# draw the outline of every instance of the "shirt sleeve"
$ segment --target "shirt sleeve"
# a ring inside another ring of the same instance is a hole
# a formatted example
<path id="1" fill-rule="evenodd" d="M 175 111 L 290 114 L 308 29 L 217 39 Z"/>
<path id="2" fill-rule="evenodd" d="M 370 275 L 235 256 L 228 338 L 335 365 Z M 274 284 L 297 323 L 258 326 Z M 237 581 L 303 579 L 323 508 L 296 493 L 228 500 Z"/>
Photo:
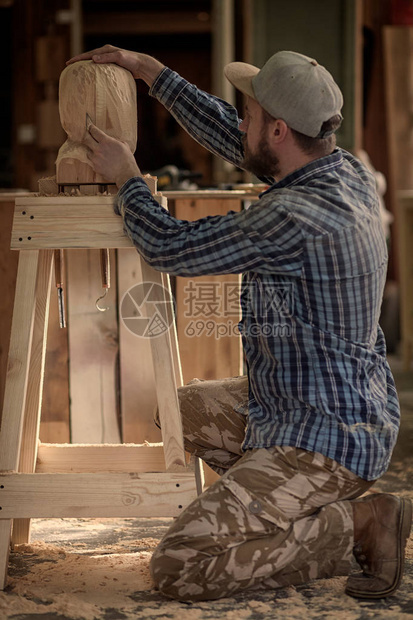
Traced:
<path id="1" fill-rule="evenodd" d="M 240 167 L 243 157 L 243 147 L 241 139 L 243 134 L 239 129 L 240 120 L 236 110 L 232 105 L 199 89 L 168 68 L 164 68 L 148 92 L 154 97 L 158 99 L 184 129 L 200 144 L 215 154 Z"/>
<path id="2" fill-rule="evenodd" d="M 258 272 L 299 274 L 302 266 L 302 252 L 303 246 L 301 229 L 294 220 L 293 216 L 280 206 L 276 209 L 265 200 L 259 201 L 247 210 L 240 212 L 229 211 L 225 216 L 210 216 L 191 222 L 176 219 L 157 203 L 143 179 L 137 177 L 129 180 L 122 186 L 116 198 L 115 209 L 122 215 L 126 232 L 144 259 L 156 269 L 178 276 L 196 276 L 254 271 Z"/>
<path id="3" fill-rule="evenodd" d="M 237 111 L 232 105 L 219 98 L 202 91 L 175 72 L 166 67 L 161 72 L 154 82 L 149 92 L 155 98 L 160 101 L 187 133 L 208 150 L 238 167 L 243 168 L 244 149 L 242 142 L 243 131 L 238 130 L 241 120 L 238 116 Z M 271 185 L 275 180 L 271 177 L 260 177 L 260 180 Z"/>

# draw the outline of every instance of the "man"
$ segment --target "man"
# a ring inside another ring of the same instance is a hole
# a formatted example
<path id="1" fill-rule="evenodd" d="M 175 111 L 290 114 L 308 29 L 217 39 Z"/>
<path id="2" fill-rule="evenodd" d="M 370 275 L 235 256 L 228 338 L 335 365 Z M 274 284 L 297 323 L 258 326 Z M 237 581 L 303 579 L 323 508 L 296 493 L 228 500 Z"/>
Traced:
<path id="1" fill-rule="evenodd" d="M 152 559 L 151 571 L 158 588 L 167 596 L 190 601 L 230 596 L 244 589 L 271 588 L 299 584 L 315 578 L 349 574 L 353 552 L 363 572 L 349 577 L 345 591 L 354 597 L 379 598 L 394 593 L 402 577 L 405 543 L 410 532 L 412 513 L 410 501 L 385 494 L 372 494 L 355 501 L 386 471 L 399 427 L 399 406 L 392 376 L 386 360 L 384 338 L 378 324 L 387 260 L 374 181 L 367 169 L 347 152 L 335 148 L 335 131 L 341 123 L 342 94 L 330 74 L 314 60 L 293 52 L 278 52 L 260 69 L 241 63 L 232 63 L 225 68 L 226 77 L 248 97 L 242 123 L 232 106 L 203 92 L 151 57 L 107 46 L 73 58 L 118 63 L 151 87 L 150 94 L 158 99 L 196 140 L 214 153 L 264 179 L 271 186 L 249 210 L 188 222 L 175 220 L 154 201 L 128 148 L 92 125 L 86 140 L 94 170 L 115 179 L 119 189 L 116 206 L 138 251 L 154 268 L 181 276 L 243 272 L 241 332 L 249 376 L 232 381 L 191 383 L 180 393 L 186 448 L 203 458 L 223 476 L 184 511 L 161 542 Z"/>

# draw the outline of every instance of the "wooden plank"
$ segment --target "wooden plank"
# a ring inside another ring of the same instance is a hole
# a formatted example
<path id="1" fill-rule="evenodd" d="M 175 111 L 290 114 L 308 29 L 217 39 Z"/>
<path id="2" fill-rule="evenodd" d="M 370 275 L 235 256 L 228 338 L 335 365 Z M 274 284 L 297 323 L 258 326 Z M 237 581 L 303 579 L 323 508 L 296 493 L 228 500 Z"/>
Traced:
<path id="1" fill-rule="evenodd" d="M 113 517 L 177 517 L 196 496 L 194 472 L 135 474 L 131 473 L 29 474 L 8 474 L 0 475 L 0 501 L 2 521 L 14 518 Z"/>
<path id="2" fill-rule="evenodd" d="M 3 411 L 0 433 L 0 471 L 17 471 L 19 460 L 25 403 L 34 318 L 35 300 L 35 290 L 39 253 L 34 251 L 20 253 L 15 296 L 5 389 Z M 12 522 L 6 518 L 1 518 L 0 523 L 0 588 L 4 588 L 6 581 Z"/>
<path id="3" fill-rule="evenodd" d="M 153 366 L 150 362 L 152 358 L 152 351 L 149 339 L 139 337 L 128 329 L 123 320 L 119 320 L 120 382 L 121 394 L 122 440 L 126 442 L 139 443 L 146 441 L 155 442 L 161 441 L 161 433 L 154 423 L 153 416 L 157 401 L 154 371 Z M 141 260 L 135 249 L 119 249 L 117 253 L 117 275 L 118 297 L 121 308 L 123 299 L 134 286 L 140 286 L 142 282 Z"/>
<path id="4" fill-rule="evenodd" d="M 10 546 L 11 533 L 12 523 L 12 519 L 0 519 L 0 590 L 4 589 L 7 583 L 7 575 Z"/>
<path id="5" fill-rule="evenodd" d="M 17 199 L 12 235 L 11 247 L 18 250 L 44 248 L 103 248 L 132 247 L 132 243 L 123 231 L 123 221 L 121 217 L 116 215 L 113 210 L 113 196 L 44 197 L 40 196 Z"/>
<path id="6" fill-rule="evenodd" d="M 18 253 L 10 251 L 10 241 L 14 209 L 14 199 L 15 195 L 10 194 L 7 201 L 0 200 L 0 268 L 2 288 L 2 294 L 0 298 L 0 423 L 1 421 L 1 412 L 3 401 L 7 368 L 7 359 L 8 355 L 10 338 L 14 300 L 18 263 Z"/>
<path id="7" fill-rule="evenodd" d="M 36 289 L 36 301 L 30 361 L 24 419 L 19 469 L 20 472 L 29 473 L 34 471 L 36 462 L 39 433 L 40 413 L 42 394 L 46 343 L 52 270 L 53 264 L 53 252 L 49 250 L 40 253 Z"/>
<path id="8" fill-rule="evenodd" d="M 40 441 L 47 443 L 65 443 L 70 441 L 69 379 L 68 344 L 68 329 L 61 329 L 59 323 L 57 291 L 53 281 L 49 309 L 49 317 L 43 391 L 40 431 Z M 66 276 L 64 276 L 64 292 L 66 307 L 66 318 L 67 316 L 67 299 Z"/>
<path id="9" fill-rule="evenodd" d="M 239 301 L 240 287 L 240 275 L 221 275 L 184 278 L 176 277 L 176 296 L 178 335 L 184 383 L 196 377 L 202 379 L 217 379 L 242 374 L 242 354 L 241 341 L 237 327 L 240 317 Z M 225 215 L 229 210 L 240 211 L 242 202 L 238 199 L 226 199 L 202 198 L 200 199 L 176 199 L 175 204 L 175 216 L 180 219 L 193 221 L 210 215 Z"/>
<path id="10" fill-rule="evenodd" d="M 411 251 L 413 240 L 413 191 L 400 191 L 398 194 L 398 206 L 399 238 L 398 249 L 399 255 L 401 303 L 400 309 L 401 321 L 401 336 L 403 369 L 407 372 L 411 366 L 413 350 L 413 255 Z"/>
<path id="11" fill-rule="evenodd" d="M 184 447 L 182 426 L 177 391 L 176 373 L 174 365 L 174 355 L 172 349 L 170 330 L 166 329 L 159 335 L 150 339 L 157 394 L 157 400 L 160 416 L 161 430 L 164 447 L 166 465 L 168 469 L 176 464 L 184 466 L 186 461 Z M 156 284 L 153 290 L 152 302 L 156 300 L 161 304 L 170 303 L 172 297 L 167 298 L 164 293 L 162 274 L 154 269 L 142 259 L 141 264 L 143 281 Z"/>
<path id="12" fill-rule="evenodd" d="M 413 64 L 412 60 L 413 48 L 413 28 L 402 26 L 387 26 L 383 28 L 386 94 L 387 132 L 390 155 L 391 173 L 395 186 L 395 191 L 413 189 L 413 128 L 411 120 L 411 110 L 413 99 Z"/>
<path id="13" fill-rule="evenodd" d="M 69 347 L 69 370 L 71 409 L 71 440 L 75 443 L 119 443 L 120 435 L 117 414 L 117 400 L 116 383 L 118 344 L 116 286 L 111 286 L 106 297 L 102 302 L 109 310 L 100 313 L 95 304 L 97 299 L 102 293 L 99 250 L 66 251 L 67 260 Z M 115 264 L 114 254 L 111 252 L 111 265 Z"/>
<path id="14" fill-rule="evenodd" d="M 27 385 L 35 305 L 35 291 L 39 253 L 34 251 L 20 253 L 17 279 L 8 362 L 1 431 L 0 436 L 0 471 L 17 471 L 20 457 L 20 450 Z"/>
<path id="15" fill-rule="evenodd" d="M 157 472 L 165 470 L 165 462 L 162 443 L 156 444 L 79 445 L 73 444 L 40 444 L 37 458 L 36 473 L 54 473 L 131 472 Z"/>
<path id="16" fill-rule="evenodd" d="M 39 436 L 40 417 L 42 396 L 48 315 L 53 259 L 53 251 L 49 250 L 40 252 L 36 286 L 36 302 L 28 380 L 19 466 L 19 472 L 32 473 L 35 469 Z M 13 527 L 12 543 L 17 544 L 30 542 L 30 520 L 15 520 Z"/>
<path id="17" fill-rule="evenodd" d="M 175 317 L 173 313 L 173 306 L 168 304 L 167 309 L 169 320 L 169 336 L 171 355 L 171 361 L 175 377 L 175 388 L 183 386 L 183 376 L 180 355 Z M 214 476 L 214 482 L 218 476 L 199 458 L 195 456 L 194 461 L 194 469 L 197 492 L 198 496 L 203 492 L 205 484 L 211 481 L 211 477 L 207 478 L 208 473 L 206 470 L 207 467 Z M 169 275 L 165 273 L 161 273 L 161 280 L 164 287 L 168 292 L 168 297 L 172 298 L 172 293 Z M 183 431 L 179 403 L 174 415 L 179 416 L 179 428 Z"/>
<path id="18" fill-rule="evenodd" d="M 173 308 L 172 304 L 167 306 L 168 311 L 170 328 L 169 333 L 171 348 L 172 359 L 175 375 L 175 386 L 179 387 L 183 386 L 183 377 L 177 332 L 176 322 L 176 318 L 173 312 Z M 199 457 L 193 457 L 194 469 L 197 492 L 198 496 L 202 493 L 206 484 L 210 481 L 210 476 L 207 480 L 208 475 L 207 468 L 216 476 L 217 476 Z M 169 295 L 172 296 L 171 282 L 168 274 L 162 272 L 161 277 L 164 288 L 169 291 Z M 181 420 L 180 409 L 179 411 L 179 416 Z"/>
<path id="19" fill-rule="evenodd" d="M 67 420 L 55 421 L 49 419 L 45 420 L 42 415 L 41 419 L 40 436 L 40 441 L 44 441 L 46 443 L 67 443 L 70 439 L 70 430 L 69 407 L 69 398 L 66 405 L 68 406 L 67 413 Z M 61 414 L 57 410 L 56 415 Z"/>
<path id="20" fill-rule="evenodd" d="M 169 331 L 171 346 L 172 356 L 175 375 L 176 386 L 179 387 L 183 386 L 183 378 L 177 333 L 176 324 L 176 318 L 174 312 L 173 304 L 167 304 L 168 324 L 171 326 Z M 170 278 L 168 274 L 161 272 L 161 280 L 164 287 L 168 292 L 168 296 L 172 299 L 172 291 Z"/>

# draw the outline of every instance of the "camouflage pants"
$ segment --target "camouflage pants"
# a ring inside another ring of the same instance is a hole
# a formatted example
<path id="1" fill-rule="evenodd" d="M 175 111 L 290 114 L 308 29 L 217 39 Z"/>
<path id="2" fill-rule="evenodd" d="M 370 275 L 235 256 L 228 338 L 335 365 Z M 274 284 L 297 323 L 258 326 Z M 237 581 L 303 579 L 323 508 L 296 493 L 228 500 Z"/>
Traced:
<path id="1" fill-rule="evenodd" d="M 353 521 L 351 500 L 363 494 L 372 484 L 361 479 L 339 464 L 319 454 L 291 447 L 276 447 L 250 450 L 243 454 L 240 447 L 244 436 L 246 418 L 238 409 L 248 400 L 246 378 L 236 378 L 232 380 L 196 382 L 179 389 L 179 394 L 186 446 L 189 451 L 199 456 L 223 475 L 188 507 L 173 524 L 154 553 L 151 563 L 151 573 L 159 590 L 166 596 L 185 601 L 207 600 L 230 596 L 245 589 L 275 588 L 304 583 L 312 579 L 349 574 L 353 543 Z"/>

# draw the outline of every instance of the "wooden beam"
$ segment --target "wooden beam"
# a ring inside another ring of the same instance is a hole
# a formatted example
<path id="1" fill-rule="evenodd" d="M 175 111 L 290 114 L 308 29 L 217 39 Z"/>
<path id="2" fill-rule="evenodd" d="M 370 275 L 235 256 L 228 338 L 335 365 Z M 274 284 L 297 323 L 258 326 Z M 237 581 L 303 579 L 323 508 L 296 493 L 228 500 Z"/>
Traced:
<path id="1" fill-rule="evenodd" d="M 17 471 L 19 462 L 25 404 L 26 399 L 35 310 L 37 269 L 39 260 L 39 252 L 33 251 L 20 253 L 16 287 L 16 292 L 13 315 L 3 409 L 0 437 L 0 471 Z M 1 518 L 0 523 L 0 589 L 3 589 L 6 582 L 11 529 L 12 523 L 6 518 Z M 4 490 L 0 483 L 0 491 Z"/>
<path id="2" fill-rule="evenodd" d="M 35 308 L 34 322 L 25 407 L 19 467 L 19 471 L 23 473 L 34 473 L 37 454 L 40 420 L 43 386 L 47 331 L 53 258 L 53 251 L 49 250 L 40 252 L 37 274 Z M 13 526 L 12 544 L 29 543 L 30 537 L 30 520 L 26 519 L 22 520 L 16 519 Z"/>
<path id="3" fill-rule="evenodd" d="M 2 285 L 2 294 L 0 298 L 0 409 L 3 402 L 9 345 L 11 329 L 15 289 L 19 255 L 15 252 L 10 252 L 10 238 L 14 209 L 14 202 L 15 194 L 10 194 L 9 198 L 0 200 L 0 269 Z M 0 413 L 0 424 L 1 422 L 1 411 Z"/>
<path id="4" fill-rule="evenodd" d="M 17 250 L 47 248 L 108 248 L 129 247 L 134 246 L 123 230 L 123 219 L 113 212 L 113 196 L 100 196 L 52 197 L 34 196 L 16 199 L 15 213 L 12 233 L 11 248 Z"/>
<path id="5" fill-rule="evenodd" d="M 180 357 L 172 351 L 177 345 L 176 341 L 171 341 L 171 335 L 169 327 L 159 335 L 150 338 L 157 396 L 157 401 L 159 409 L 161 428 L 166 464 L 168 469 L 175 465 L 185 465 L 185 457 L 183 433 L 177 391 L 177 376 L 175 368 L 175 363 Z M 171 291 L 168 295 L 163 287 L 167 282 L 162 278 L 162 274 L 142 260 L 141 267 L 143 281 L 155 285 L 152 289 L 152 302 L 156 301 L 165 305 L 171 303 Z"/>
<path id="6" fill-rule="evenodd" d="M 120 319 L 119 324 L 120 386 L 121 384 L 122 440 L 128 443 L 157 442 L 161 441 L 161 433 L 154 423 L 154 411 L 157 404 L 156 388 L 153 365 L 147 361 L 152 359 L 150 339 L 146 338 L 138 338 L 131 334 L 124 321 Z M 138 253 L 132 249 L 119 249 L 117 253 L 117 279 L 119 307 L 124 296 L 128 295 L 130 288 L 143 283 L 141 268 L 141 261 Z"/>
<path id="7" fill-rule="evenodd" d="M 40 253 L 37 274 L 35 308 L 32 342 L 32 348 L 30 358 L 27 389 L 19 466 L 19 472 L 24 473 L 34 473 L 37 456 L 39 428 L 43 386 L 47 331 L 53 261 L 53 251 L 44 251 Z"/>
<path id="8" fill-rule="evenodd" d="M 68 330 L 60 328 L 58 305 L 58 297 L 57 288 L 53 286 L 49 308 L 49 316 L 45 365 L 44 385 L 42 399 L 40 427 L 40 441 L 47 443 L 66 443 L 70 441 L 69 379 L 68 368 Z M 63 291 L 67 299 L 67 287 Z"/>
<path id="9" fill-rule="evenodd" d="M 174 517 L 180 515 L 185 507 L 196 498 L 195 478 L 193 472 L 186 473 L 184 469 L 179 473 L 157 473 L 135 474 L 130 473 L 32 474 L 8 474 L 0 475 L 0 505 L 1 509 L 0 530 L 3 522 L 13 518 L 57 518 L 70 517 L 74 518 L 123 517 Z"/>
<path id="10" fill-rule="evenodd" d="M 70 435 L 72 443 L 119 443 L 121 439 L 117 413 L 118 403 L 117 382 L 118 332 L 115 270 L 112 266 L 111 286 L 101 304 L 108 310 L 100 313 L 95 306 L 97 298 L 103 294 L 101 280 L 100 251 L 95 248 L 66 252 L 67 276 L 67 291 L 69 302 L 67 306 L 68 326 L 70 401 Z M 110 262 L 113 267 L 116 263 L 115 250 L 110 250 Z"/>
<path id="11" fill-rule="evenodd" d="M 19 463 L 25 403 L 26 398 L 35 309 L 37 272 L 39 257 L 39 252 L 31 251 L 20 253 L 17 279 L 8 362 L 0 439 L 0 471 L 17 471 Z"/>
<path id="12" fill-rule="evenodd" d="M 12 525 L 12 519 L 0 519 L 0 586 L 0 590 L 4 589 L 7 583 L 7 573 L 10 545 Z"/>
<path id="13" fill-rule="evenodd" d="M 156 444 L 102 444 L 98 445 L 76 444 L 39 444 L 38 455 L 36 467 L 36 473 L 56 473 L 131 472 L 152 472 L 166 470 L 162 443 Z"/>

